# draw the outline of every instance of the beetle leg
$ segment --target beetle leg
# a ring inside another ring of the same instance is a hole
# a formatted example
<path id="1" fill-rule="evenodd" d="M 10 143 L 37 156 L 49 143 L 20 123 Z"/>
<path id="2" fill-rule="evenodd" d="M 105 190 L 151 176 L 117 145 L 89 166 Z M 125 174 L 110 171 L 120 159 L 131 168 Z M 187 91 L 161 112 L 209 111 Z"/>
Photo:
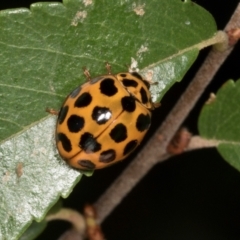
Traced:
<path id="1" fill-rule="evenodd" d="M 107 62 L 106 61 L 106 66 L 105 64 L 108 74 L 111 75 L 111 65 Z"/>
<path id="2" fill-rule="evenodd" d="M 59 113 L 60 112 L 54 109 L 48 108 L 46 108 L 46 112 L 47 112 L 53 115 L 58 115 Z"/>
<path id="3" fill-rule="evenodd" d="M 91 80 L 91 76 L 89 70 L 85 67 L 83 67 L 83 72 L 87 79 L 87 81 L 90 81 Z"/>

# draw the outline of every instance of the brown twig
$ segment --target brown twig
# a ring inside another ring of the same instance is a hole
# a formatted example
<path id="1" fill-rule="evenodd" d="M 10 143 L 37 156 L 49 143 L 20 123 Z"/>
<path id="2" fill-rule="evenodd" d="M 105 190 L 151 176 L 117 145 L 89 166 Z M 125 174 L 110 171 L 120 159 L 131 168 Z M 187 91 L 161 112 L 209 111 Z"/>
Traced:
<path id="1" fill-rule="evenodd" d="M 131 190 L 147 173 L 155 164 L 163 161 L 169 156 L 166 152 L 166 147 L 174 135 L 201 95 L 216 73 L 228 56 L 232 50 L 232 47 L 228 47 L 230 48 L 223 52 L 219 52 L 212 50 L 194 78 L 166 119 L 145 147 L 114 182 L 98 200 L 95 204 L 98 214 L 99 221 L 102 222 L 110 213 L 122 200 Z M 240 26 L 240 3 L 236 9 L 225 29 L 225 32 Z"/>
<path id="2" fill-rule="evenodd" d="M 84 208 L 84 215 L 87 227 L 86 231 L 86 235 L 88 240 L 103 240 L 105 239 L 102 231 L 100 226 L 97 222 L 97 214 L 93 206 L 89 204 L 86 204 Z"/>

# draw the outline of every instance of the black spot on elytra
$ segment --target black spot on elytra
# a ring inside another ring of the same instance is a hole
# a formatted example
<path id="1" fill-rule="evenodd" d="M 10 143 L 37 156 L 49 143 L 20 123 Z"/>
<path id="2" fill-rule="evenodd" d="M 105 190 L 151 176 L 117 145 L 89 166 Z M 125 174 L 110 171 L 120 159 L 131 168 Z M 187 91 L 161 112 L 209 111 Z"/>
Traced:
<path id="1" fill-rule="evenodd" d="M 133 151 L 136 147 L 138 143 L 137 140 L 133 140 L 131 141 L 125 146 L 123 154 L 126 155 Z"/>
<path id="2" fill-rule="evenodd" d="M 84 93 L 80 95 L 77 99 L 74 104 L 74 106 L 79 108 L 83 107 L 87 107 L 91 102 L 92 101 L 92 97 L 88 92 L 84 92 Z"/>
<path id="3" fill-rule="evenodd" d="M 135 80 L 127 79 L 126 78 L 122 80 L 123 85 L 126 87 L 137 87 L 138 85 L 138 84 Z"/>
<path id="4" fill-rule="evenodd" d="M 71 92 L 69 96 L 69 97 L 74 98 L 79 94 L 81 90 L 81 86 L 78 87 Z"/>
<path id="5" fill-rule="evenodd" d="M 72 132 L 76 133 L 80 131 L 84 126 L 84 124 L 85 122 L 83 117 L 76 115 L 72 115 L 68 118 L 67 122 L 67 125 L 70 132 Z"/>
<path id="6" fill-rule="evenodd" d="M 98 123 L 99 124 L 104 124 L 111 118 L 112 114 L 110 110 L 111 109 L 109 109 L 105 107 L 100 107 L 96 106 L 93 110 L 92 115 L 92 119 Z"/>
<path id="7" fill-rule="evenodd" d="M 142 87 L 140 90 L 141 98 L 142 103 L 145 104 L 148 102 L 148 99 L 146 90 Z"/>
<path id="8" fill-rule="evenodd" d="M 118 90 L 114 83 L 114 80 L 110 78 L 105 78 L 100 84 L 100 89 L 101 93 L 109 97 L 113 96 L 114 95 L 118 92 Z"/>
<path id="9" fill-rule="evenodd" d="M 136 127 L 138 131 L 142 132 L 146 130 L 150 127 L 151 122 L 151 118 L 149 114 L 145 115 L 141 113 L 138 117 L 136 123 Z"/>
<path id="10" fill-rule="evenodd" d="M 125 75 L 127 74 L 123 73 L 119 75 L 124 78 L 127 76 Z"/>
<path id="11" fill-rule="evenodd" d="M 122 98 L 121 101 L 122 106 L 123 110 L 128 111 L 126 112 L 131 112 L 135 111 L 136 107 L 136 103 L 134 98 L 131 96 L 126 96 Z"/>
<path id="12" fill-rule="evenodd" d="M 89 133 L 87 132 L 83 134 L 80 139 L 79 145 L 85 152 L 90 153 L 96 152 L 100 150 L 101 148 L 101 144 L 98 143 L 96 139 L 95 139 L 91 133 Z"/>
<path id="13" fill-rule="evenodd" d="M 59 140 L 62 144 L 63 148 L 66 152 L 70 152 L 72 149 L 71 142 L 68 138 L 64 133 L 59 133 L 56 135 L 56 139 L 57 143 Z"/>
<path id="14" fill-rule="evenodd" d="M 125 125 L 121 123 L 117 124 L 111 131 L 110 134 L 109 134 L 112 139 L 117 143 L 124 141 L 127 137 L 127 129 Z"/>
<path id="15" fill-rule="evenodd" d="M 133 72 L 130 74 L 141 80 L 143 80 L 142 76 L 136 72 Z"/>
<path id="16" fill-rule="evenodd" d="M 105 163 L 109 163 L 115 160 L 116 156 L 116 154 L 115 150 L 111 149 L 104 151 L 100 154 L 99 161 Z"/>
<path id="17" fill-rule="evenodd" d="M 69 108 L 67 105 L 63 107 L 62 107 L 59 113 L 58 118 L 58 124 L 62 124 L 64 121 L 67 115 Z"/>
<path id="18" fill-rule="evenodd" d="M 143 81 L 143 82 L 148 89 L 150 88 L 150 83 L 148 81 L 144 80 Z"/>
<path id="19" fill-rule="evenodd" d="M 94 170 L 96 167 L 94 163 L 93 163 L 89 160 L 78 160 L 77 162 L 80 166 L 89 170 Z"/>

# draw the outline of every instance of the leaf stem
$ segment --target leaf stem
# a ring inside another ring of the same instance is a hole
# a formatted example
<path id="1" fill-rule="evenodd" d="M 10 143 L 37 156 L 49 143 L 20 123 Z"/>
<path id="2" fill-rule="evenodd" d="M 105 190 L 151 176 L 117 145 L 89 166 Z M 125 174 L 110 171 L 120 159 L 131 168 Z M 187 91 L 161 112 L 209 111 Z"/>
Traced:
<path id="1" fill-rule="evenodd" d="M 197 44 L 194 46 L 192 47 L 195 47 L 199 49 L 200 50 L 209 46 L 216 45 L 214 44 L 220 45 L 218 44 L 222 45 L 222 43 L 225 47 L 226 44 L 224 43 L 228 43 L 228 38 L 227 34 L 223 31 L 218 31 L 213 37 Z"/>
<path id="2" fill-rule="evenodd" d="M 193 136 L 191 139 L 187 148 L 185 151 L 190 151 L 198 149 L 206 148 L 217 147 L 221 142 L 216 140 L 206 139 L 203 138 L 199 136 Z"/>
<path id="3" fill-rule="evenodd" d="M 75 230 L 82 235 L 84 235 L 85 234 L 86 226 L 85 220 L 83 216 L 76 211 L 67 208 L 63 208 L 58 211 L 58 212 L 47 215 L 46 218 L 47 221 L 56 220 L 62 220 L 70 222 L 73 226 Z"/>
<path id="4" fill-rule="evenodd" d="M 95 204 L 99 221 L 102 222 L 133 188 L 148 172 L 154 165 L 167 159 L 170 155 L 166 153 L 166 147 L 170 141 L 200 97 L 207 86 L 211 81 L 218 70 L 231 52 L 234 47 L 230 47 L 223 52 L 217 52 L 213 48 L 192 81 L 175 106 L 151 139 L 144 148 L 115 181 L 112 184 L 98 200 Z M 225 31 L 235 28 L 240 25 L 240 3 L 236 9 L 226 27 Z"/>

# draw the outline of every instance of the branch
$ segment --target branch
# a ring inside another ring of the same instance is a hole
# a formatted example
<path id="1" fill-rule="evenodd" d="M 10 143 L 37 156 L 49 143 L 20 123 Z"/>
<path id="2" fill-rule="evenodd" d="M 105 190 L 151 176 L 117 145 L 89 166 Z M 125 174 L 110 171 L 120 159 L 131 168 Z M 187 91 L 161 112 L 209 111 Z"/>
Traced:
<path id="1" fill-rule="evenodd" d="M 98 200 L 95 204 L 96 209 L 98 213 L 98 218 L 101 223 L 132 189 L 147 173 L 154 165 L 165 160 L 170 155 L 166 153 L 166 147 L 176 132 L 199 98 L 218 70 L 231 52 L 233 48 L 229 47 L 230 48 L 223 52 L 218 52 L 214 50 L 211 51 L 205 61 L 188 87 L 170 113 L 151 139 L 144 148 L 122 173 Z M 239 4 L 225 29 L 225 32 L 240 26 L 240 4 Z"/>

